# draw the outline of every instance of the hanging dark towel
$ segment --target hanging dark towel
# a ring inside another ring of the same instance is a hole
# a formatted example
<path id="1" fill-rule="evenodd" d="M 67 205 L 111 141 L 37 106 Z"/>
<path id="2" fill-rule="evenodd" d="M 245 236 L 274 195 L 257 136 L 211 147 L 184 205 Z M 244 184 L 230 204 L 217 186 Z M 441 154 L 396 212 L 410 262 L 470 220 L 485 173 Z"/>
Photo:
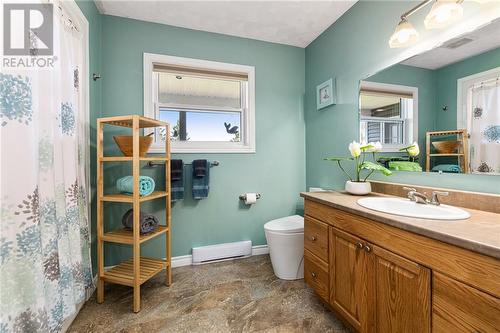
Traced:
<path id="1" fill-rule="evenodd" d="M 207 174 L 208 166 L 208 161 L 206 160 L 194 160 L 192 163 L 193 172 L 193 176 L 198 178 L 203 177 Z"/>
<path id="2" fill-rule="evenodd" d="M 184 182 L 183 175 L 184 165 L 182 160 L 178 159 L 173 159 L 175 160 L 171 160 L 171 201 L 175 202 L 175 201 L 184 199 Z"/>
<path id="3" fill-rule="evenodd" d="M 193 166 L 192 189 L 193 199 L 198 200 L 203 199 L 208 197 L 209 189 L 209 162 L 206 160 L 194 160 L 192 164 Z"/>
<path id="4" fill-rule="evenodd" d="M 156 230 L 159 224 L 158 219 L 153 215 L 140 212 L 140 223 L 139 221 L 140 229 L 140 234 L 146 234 L 152 232 Z M 127 229 L 133 230 L 133 209 L 129 209 L 122 217 L 122 222 L 123 226 Z"/>

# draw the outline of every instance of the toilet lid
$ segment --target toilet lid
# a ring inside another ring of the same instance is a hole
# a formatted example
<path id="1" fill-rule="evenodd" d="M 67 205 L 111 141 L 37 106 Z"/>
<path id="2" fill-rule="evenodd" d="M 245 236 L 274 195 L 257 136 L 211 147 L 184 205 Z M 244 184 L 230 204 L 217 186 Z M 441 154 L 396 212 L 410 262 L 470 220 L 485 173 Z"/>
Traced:
<path id="1" fill-rule="evenodd" d="M 290 233 L 303 232 L 304 228 L 304 217 L 297 215 L 290 216 L 281 218 L 269 221 L 264 225 L 264 229 L 268 231 L 273 231 L 285 233 Z"/>

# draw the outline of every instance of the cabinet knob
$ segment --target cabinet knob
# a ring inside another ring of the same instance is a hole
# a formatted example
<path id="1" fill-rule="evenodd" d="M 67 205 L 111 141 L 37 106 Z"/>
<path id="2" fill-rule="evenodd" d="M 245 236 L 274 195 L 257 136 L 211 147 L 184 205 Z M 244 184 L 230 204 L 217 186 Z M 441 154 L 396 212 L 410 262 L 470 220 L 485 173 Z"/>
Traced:
<path id="1" fill-rule="evenodd" d="M 311 272 L 311 276 L 314 278 L 316 278 L 316 276 L 317 276 L 315 272 Z"/>
<path id="2" fill-rule="evenodd" d="M 359 243 L 356 243 L 356 247 L 359 249 L 363 249 L 364 246 L 363 245 L 361 242 L 357 242 Z"/>
<path id="3" fill-rule="evenodd" d="M 317 240 L 316 236 L 310 236 L 309 239 L 314 242 L 315 241 Z"/>
<path id="4" fill-rule="evenodd" d="M 372 249 L 371 248 L 369 245 L 365 245 L 364 247 L 365 251 L 370 252 L 371 252 Z"/>

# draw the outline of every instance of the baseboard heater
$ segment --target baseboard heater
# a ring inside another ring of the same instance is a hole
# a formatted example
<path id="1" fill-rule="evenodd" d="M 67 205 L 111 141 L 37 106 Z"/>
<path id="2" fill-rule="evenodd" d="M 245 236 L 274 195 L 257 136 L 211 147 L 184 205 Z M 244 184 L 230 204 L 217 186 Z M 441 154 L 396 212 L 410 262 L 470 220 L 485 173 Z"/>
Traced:
<path id="1" fill-rule="evenodd" d="M 252 243 L 249 239 L 248 241 L 243 241 L 228 243 L 207 246 L 197 247 L 192 248 L 192 261 L 193 265 L 197 265 L 212 262 L 249 257 L 252 253 Z"/>

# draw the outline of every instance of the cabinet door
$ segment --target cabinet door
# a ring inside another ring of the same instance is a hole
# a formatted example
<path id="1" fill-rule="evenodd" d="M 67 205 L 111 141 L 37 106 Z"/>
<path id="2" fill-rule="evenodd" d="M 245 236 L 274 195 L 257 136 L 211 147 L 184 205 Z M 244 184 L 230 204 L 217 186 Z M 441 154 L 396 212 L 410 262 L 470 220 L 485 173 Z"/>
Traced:
<path id="1" fill-rule="evenodd" d="M 369 331 L 367 294 L 369 290 L 372 290 L 372 279 L 368 275 L 371 270 L 372 263 L 367 256 L 370 254 L 363 249 L 364 241 L 354 236 L 333 227 L 329 227 L 329 250 L 330 258 L 329 262 L 330 270 L 330 305 L 343 317 L 359 332 L 365 332 Z"/>
<path id="2" fill-rule="evenodd" d="M 368 251 L 373 252 L 374 266 L 373 276 L 375 280 L 376 289 L 371 302 L 372 319 L 377 332 L 383 333 L 396 332 L 430 332 L 431 293 L 430 274 L 429 269 L 386 250 L 369 244 Z"/>

